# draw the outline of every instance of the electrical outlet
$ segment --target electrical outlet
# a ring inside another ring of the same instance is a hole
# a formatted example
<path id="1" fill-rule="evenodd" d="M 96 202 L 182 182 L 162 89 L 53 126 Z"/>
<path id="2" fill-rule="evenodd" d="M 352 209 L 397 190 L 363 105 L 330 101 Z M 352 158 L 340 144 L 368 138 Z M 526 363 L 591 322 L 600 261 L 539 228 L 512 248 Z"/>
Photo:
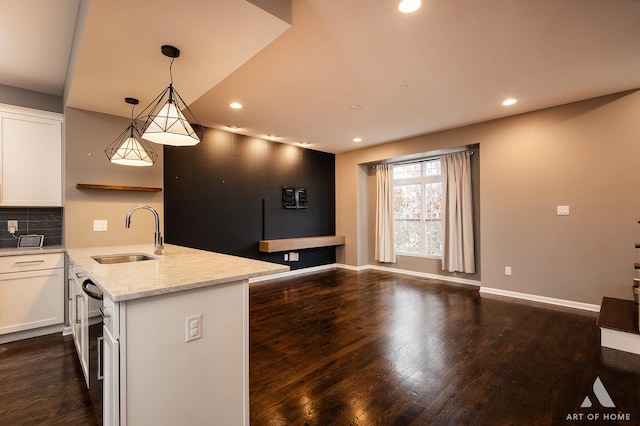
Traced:
<path id="1" fill-rule="evenodd" d="M 505 275 L 510 276 L 512 275 L 512 270 L 510 266 L 505 266 Z"/>
<path id="2" fill-rule="evenodd" d="M 289 260 L 293 262 L 295 261 L 299 261 L 299 253 L 297 252 L 289 252 Z"/>
<path id="3" fill-rule="evenodd" d="M 7 223 L 8 228 L 8 232 L 13 233 L 17 232 L 18 230 L 18 220 L 8 220 Z"/>
<path id="4" fill-rule="evenodd" d="M 202 314 L 186 317 L 186 321 L 185 323 L 186 327 L 185 332 L 185 341 L 188 342 L 202 338 Z"/>
<path id="5" fill-rule="evenodd" d="M 284 261 L 289 261 L 289 255 L 290 254 L 286 253 L 284 255 Z"/>

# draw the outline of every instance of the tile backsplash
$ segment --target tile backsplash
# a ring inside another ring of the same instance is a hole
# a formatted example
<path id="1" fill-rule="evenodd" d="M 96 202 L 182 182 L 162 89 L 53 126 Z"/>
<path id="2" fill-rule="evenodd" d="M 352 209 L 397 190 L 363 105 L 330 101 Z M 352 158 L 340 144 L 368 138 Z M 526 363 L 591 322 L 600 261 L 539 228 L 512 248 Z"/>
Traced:
<path id="1" fill-rule="evenodd" d="M 17 237 L 21 235 L 32 234 L 42 234 L 45 236 L 44 241 L 44 246 L 62 245 L 62 213 L 63 209 L 60 207 L 48 207 L 42 208 L 38 207 L 6 208 L 0 207 L 0 248 L 9 248 L 17 246 Z M 7 220 L 18 220 L 18 229 L 14 238 L 8 231 Z"/>

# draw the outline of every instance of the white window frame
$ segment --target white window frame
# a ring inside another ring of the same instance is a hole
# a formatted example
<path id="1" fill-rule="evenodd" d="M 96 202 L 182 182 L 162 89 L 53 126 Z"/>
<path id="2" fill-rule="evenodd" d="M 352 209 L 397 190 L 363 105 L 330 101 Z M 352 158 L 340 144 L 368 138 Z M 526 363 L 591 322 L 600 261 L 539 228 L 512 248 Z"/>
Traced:
<path id="1" fill-rule="evenodd" d="M 410 252 L 403 252 L 396 246 L 396 254 L 403 256 L 407 256 L 438 259 L 442 259 L 442 253 L 435 255 L 426 253 L 427 248 L 426 245 L 426 222 L 433 219 L 427 219 L 426 186 L 426 184 L 433 183 L 442 183 L 442 179 L 441 175 L 425 175 L 425 169 L 427 164 L 433 161 L 440 161 L 439 157 L 415 162 L 421 165 L 420 177 L 405 178 L 399 179 L 394 179 L 394 187 L 406 185 L 414 185 L 419 184 L 421 193 L 421 219 L 416 220 L 421 223 L 420 230 L 420 253 Z M 441 224 L 442 218 L 437 219 Z M 406 164 L 398 164 L 398 166 L 407 165 Z M 394 222 L 396 221 L 394 216 Z"/>

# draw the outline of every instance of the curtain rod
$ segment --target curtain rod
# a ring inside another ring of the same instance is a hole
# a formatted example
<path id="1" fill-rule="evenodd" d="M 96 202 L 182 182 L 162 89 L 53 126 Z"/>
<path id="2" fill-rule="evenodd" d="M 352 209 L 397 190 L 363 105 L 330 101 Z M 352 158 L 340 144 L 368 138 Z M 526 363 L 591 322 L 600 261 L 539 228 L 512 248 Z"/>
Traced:
<path id="1" fill-rule="evenodd" d="M 375 167 L 379 165 L 388 164 L 398 165 L 403 164 L 408 164 L 431 160 L 434 160 L 443 156 L 461 152 L 471 152 L 472 156 L 474 152 L 473 150 L 478 148 L 479 144 L 473 144 L 462 147 L 450 149 L 436 150 L 428 152 L 399 157 L 368 163 L 369 167 Z"/>

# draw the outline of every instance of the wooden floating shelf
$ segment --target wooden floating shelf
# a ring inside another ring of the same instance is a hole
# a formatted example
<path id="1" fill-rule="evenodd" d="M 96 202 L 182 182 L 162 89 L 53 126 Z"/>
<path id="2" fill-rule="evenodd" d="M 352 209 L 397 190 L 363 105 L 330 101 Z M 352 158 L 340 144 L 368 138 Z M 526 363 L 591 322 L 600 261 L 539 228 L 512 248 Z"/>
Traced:
<path id="1" fill-rule="evenodd" d="M 76 186 L 77 189 L 90 189 L 107 190 L 130 191 L 153 192 L 161 192 L 162 188 L 153 187 L 133 186 L 111 185 L 87 184 L 78 183 Z"/>
<path id="2" fill-rule="evenodd" d="M 324 236 L 308 237 L 268 240 L 263 240 L 259 242 L 259 251 L 269 253 L 303 249 L 323 247 L 343 245 L 345 244 L 345 236 L 331 235 L 333 236 Z"/>

